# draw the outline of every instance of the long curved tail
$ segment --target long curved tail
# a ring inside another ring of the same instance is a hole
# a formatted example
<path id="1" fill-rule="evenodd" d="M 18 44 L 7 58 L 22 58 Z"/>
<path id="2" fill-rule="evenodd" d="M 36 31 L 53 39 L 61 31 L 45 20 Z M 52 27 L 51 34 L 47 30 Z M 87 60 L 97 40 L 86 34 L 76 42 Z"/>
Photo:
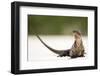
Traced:
<path id="1" fill-rule="evenodd" d="M 37 38 L 40 40 L 43 45 L 53 52 L 57 54 L 60 54 L 64 51 L 54 49 L 47 45 L 39 36 L 39 35 L 36 34 Z"/>
<path id="2" fill-rule="evenodd" d="M 67 54 L 70 49 L 64 50 L 58 50 L 54 49 L 49 46 L 40 38 L 38 34 L 35 34 L 37 37 L 45 47 L 46 47 L 51 51 L 57 54 L 62 55 L 64 54 L 69 55 Z"/>

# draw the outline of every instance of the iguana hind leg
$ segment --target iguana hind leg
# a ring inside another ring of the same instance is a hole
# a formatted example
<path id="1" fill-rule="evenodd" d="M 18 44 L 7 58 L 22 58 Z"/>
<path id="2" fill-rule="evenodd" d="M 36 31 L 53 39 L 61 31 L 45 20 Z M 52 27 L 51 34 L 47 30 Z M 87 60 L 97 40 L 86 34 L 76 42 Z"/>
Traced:
<path id="1" fill-rule="evenodd" d="M 62 57 L 69 56 L 70 49 L 69 49 L 65 51 L 64 50 L 61 54 L 60 53 L 58 57 Z"/>

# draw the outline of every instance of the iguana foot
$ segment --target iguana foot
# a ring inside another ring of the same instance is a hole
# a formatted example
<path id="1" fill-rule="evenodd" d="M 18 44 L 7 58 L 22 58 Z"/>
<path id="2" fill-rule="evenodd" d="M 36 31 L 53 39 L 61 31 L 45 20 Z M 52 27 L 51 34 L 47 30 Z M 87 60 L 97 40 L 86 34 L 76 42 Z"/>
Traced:
<path id="1" fill-rule="evenodd" d="M 71 56 L 71 58 L 77 58 L 77 56 Z"/>
<path id="2" fill-rule="evenodd" d="M 83 55 L 79 55 L 81 56 L 71 56 L 71 58 L 83 57 L 86 57 Z"/>
<path id="3" fill-rule="evenodd" d="M 79 57 L 86 57 L 84 55 L 80 55 Z"/>

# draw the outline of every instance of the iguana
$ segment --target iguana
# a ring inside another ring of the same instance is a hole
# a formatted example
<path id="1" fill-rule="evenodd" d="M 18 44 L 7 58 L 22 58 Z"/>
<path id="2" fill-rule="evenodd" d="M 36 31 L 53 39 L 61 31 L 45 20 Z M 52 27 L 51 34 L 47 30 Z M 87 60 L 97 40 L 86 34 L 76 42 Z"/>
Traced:
<path id="1" fill-rule="evenodd" d="M 51 51 L 59 55 L 57 56 L 59 57 L 68 56 L 72 58 L 81 57 L 85 56 L 84 55 L 84 50 L 85 52 L 84 48 L 81 34 L 79 31 L 74 30 L 73 33 L 75 40 L 71 48 L 66 50 L 58 50 L 54 49 L 49 46 L 40 38 L 38 34 L 35 34 L 37 37 L 45 47 L 46 47 Z"/>

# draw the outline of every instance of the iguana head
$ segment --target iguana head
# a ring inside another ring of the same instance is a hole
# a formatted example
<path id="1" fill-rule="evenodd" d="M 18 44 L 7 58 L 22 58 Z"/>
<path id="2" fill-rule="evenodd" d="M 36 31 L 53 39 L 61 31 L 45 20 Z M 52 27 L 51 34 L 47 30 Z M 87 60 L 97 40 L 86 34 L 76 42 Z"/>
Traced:
<path id="1" fill-rule="evenodd" d="M 80 31 L 75 30 L 74 29 L 73 34 L 75 38 L 76 39 L 80 39 L 81 38 L 81 34 Z"/>

